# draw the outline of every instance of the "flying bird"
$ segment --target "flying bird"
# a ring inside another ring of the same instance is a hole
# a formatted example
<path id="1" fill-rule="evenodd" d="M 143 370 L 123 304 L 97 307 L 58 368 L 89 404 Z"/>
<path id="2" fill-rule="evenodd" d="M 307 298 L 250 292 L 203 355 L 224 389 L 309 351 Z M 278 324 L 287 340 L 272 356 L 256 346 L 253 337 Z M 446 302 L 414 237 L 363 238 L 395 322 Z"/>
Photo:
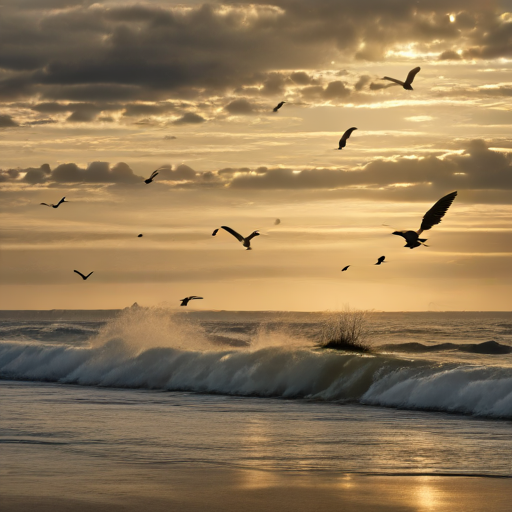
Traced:
<path id="1" fill-rule="evenodd" d="M 274 225 L 279 225 L 281 222 L 282 221 L 278 218 L 276 218 L 274 222 Z"/>
<path id="2" fill-rule="evenodd" d="M 192 300 L 204 299 L 202 298 L 204 297 L 194 296 L 190 296 L 183 299 L 179 299 L 182 301 L 181 302 L 180 306 L 187 306 L 189 301 Z"/>
<path id="3" fill-rule="evenodd" d="M 455 191 L 438 200 L 429 211 L 427 211 L 422 220 L 422 221 L 419 231 L 409 231 L 405 230 L 401 231 L 393 231 L 394 235 L 402 236 L 407 242 L 404 247 L 408 247 L 412 249 L 423 244 L 428 240 L 427 239 L 419 238 L 422 232 L 430 229 L 435 225 L 439 224 L 457 195 L 457 191 Z"/>
<path id="4" fill-rule="evenodd" d="M 355 127 L 351 127 L 344 133 L 339 142 L 339 147 L 336 149 L 341 150 L 346 146 L 347 139 L 348 140 L 349 139 L 353 131 L 358 129 Z"/>
<path id="5" fill-rule="evenodd" d="M 352 265 L 348 265 L 344 267 L 341 271 L 343 272 L 348 270 L 348 268 Z"/>
<path id="6" fill-rule="evenodd" d="M 229 227 L 225 226 L 221 226 L 221 228 L 225 230 L 231 234 L 240 241 L 247 250 L 252 250 L 251 246 L 250 248 L 250 243 L 252 239 L 253 238 L 260 235 L 258 231 L 257 230 L 252 233 L 247 237 L 244 238 L 244 237 Z M 219 229 L 217 229 L 213 232 L 212 236 L 215 236 Z"/>
<path id="7" fill-rule="evenodd" d="M 158 170 L 154 170 L 151 175 L 148 179 L 144 180 L 144 183 L 147 184 L 151 183 L 158 174 Z"/>
<path id="8" fill-rule="evenodd" d="M 87 280 L 93 272 L 91 272 L 86 276 L 80 272 L 76 270 L 73 271 L 78 274 L 82 277 L 83 280 Z"/>
<path id="9" fill-rule="evenodd" d="M 139 234 L 138 237 L 143 237 L 143 234 Z"/>
<path id="10" fill-rule="evenodd" d="M 380 264 L 385 263 L 387 262 L 383 260 L 385 260 L 385 256 L 381 256 L 380 258 L 379 256 L 377 263 L 374 264 L 377 265 L 382 265 Z"/>
<path id="11" fill-rule="evenodd" d="M 273 112 L 278 112 L 279 109 L 286 103 L 285 101 L 281 101 L 277 106 L 273 108 Z"/>
<path id="12" fill-rule="evenodd" d="M 45 205 L 49 207 L 56 208 L 58 208 L 60 204 L 64 202 L 68 202 L 69 201 L 65 201 L 65 197 L 64 197 L 56 204 L 39 203 L 41 204 L 39 205 Z"/>
<path id="13" fill-rule="evenodd" d="M 219 228 L 217 228 L 213 231 L 212 236 L 215 236 L 219 230 Z"/>
<path id="14" fill-rule="evenodd" d="M 415 67 L 417 68 L 412 69 L 407 76 L 405 83 L 401 81 L 390 77 L 383 77 L 382 81 L 383 80 L 388 80 L 402 86 L 404 89 L 409 90 L 413 90 L 413 89 L 411 85 L 416 75 L 420 70 L 421 68 L 419 67 Z"/>

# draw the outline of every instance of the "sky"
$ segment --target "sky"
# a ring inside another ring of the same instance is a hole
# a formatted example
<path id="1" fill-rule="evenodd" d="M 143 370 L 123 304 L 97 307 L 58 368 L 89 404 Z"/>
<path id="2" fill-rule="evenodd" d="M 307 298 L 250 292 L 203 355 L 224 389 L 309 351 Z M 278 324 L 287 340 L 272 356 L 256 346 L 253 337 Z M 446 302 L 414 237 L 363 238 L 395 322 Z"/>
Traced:
<path id="1" fill-rule="evenodd" d="M 28 0 L 0 0 L 0 309 L 107 309 L 138 305 L 179 308 L 179 300 L 191 294 L 205 297 L 188 305 L 190 309 L 318 311 L 351 308 L 391 311 L 512 310 L 512 1 L 476 0 L 314 0 L 271 0 L 263 2 Z M 425 233 L 428 247 L 406 249 L 402 238 L 391 235 L 395 229 L 418 229 L 423 215 L 439 198 L 455 190 L 459 193 L 440 225 Z M 213 238 L 212 231 L 224 224 L 246 236 L 259 229 L 250 252 L 223 229 Z M 421 66 L 410 91 L 381 79 L 386 76 L 404 80 L 410 69 Z M 343 151 L 336 151 L 341 134 L 350 127 L 357 127 Z M 55 209 L 39 205 L 58 202 L 64 195 L 68 202 Z M 157 168 L 160 173 L 149 186 L 142 181 Z M 85 282 L 72 271 L 94 274 Z M 273 109 L 281 100 L 286 102 L 276 114 Z M 374 265 L 383 254 L 388 263 Z"/>

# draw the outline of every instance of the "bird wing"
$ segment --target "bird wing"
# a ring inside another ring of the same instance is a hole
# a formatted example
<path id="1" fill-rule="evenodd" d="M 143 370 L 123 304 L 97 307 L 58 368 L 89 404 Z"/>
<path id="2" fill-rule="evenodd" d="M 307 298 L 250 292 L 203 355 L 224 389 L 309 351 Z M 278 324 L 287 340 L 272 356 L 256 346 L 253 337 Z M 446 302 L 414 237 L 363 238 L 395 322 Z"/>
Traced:
<path id="1" fill-rule="evenodd" d="M 273 111 L 276 112 L 282 107 L 285 102 L 281 102 L 275 107 L 274 107 Z"/>
<path id="2" fill-rule="evenodd" d="M 40 205 L 44 205 L 50 207 L 52 206 L 46 203 L 40 203 Z"/>
<path id="3" fill-rule="evenodd" d="M 381 262 L 385 260 L 385 256 L 382 256 L 378 258 L 378 261 Z"/>
<path id="4" fill-rule="evenodd" d="M 64 197 L 57 203 L 57 207 L 58 206 L 63 202 L 65 201 L 65 197 Z"/>
<path id="5" fill-rule="evenodd" d="M 406 238 L 405 233 L 407 232 L 404 230 L 402 231 L 394 231 L 392 234 L 396 235 L 401 236 L 404 238 Z"/>
<path id="6" fill-rule="evenodd" d="M 221 226 L 221 228 L 225 230 L 231 234 L 241 242 L 245 241 L 244 240 L 244 237 L 243 237 L 238 233 L 229 227 L 225 226 Z"/>
<path id="7" fill-rule="evenodd" d="M 90 274 L 91 276 L 93 272 L 90 272 L 87 276 L 86 275 L 84 279 L 88 279 L 86 278 L 90 277 Z"/>
<path id="8" fill-rule="evenodd" d="M 73 271 L 78 274 L 84 279 L 85 279 L 84 273 L 83 275 L 81 272 L 80 272 L 76 270 Z"/>
<path id="9" fill-rule="evenodd" d="M 356 127 L 352 127 L 347 130 L 346 131 L 343 135 L 341 139 L 342 140 L 347 140 L 351 135 L 354 130 L 358 130 L 357 129 Z"/>
<path id="10" fill-rule="evenodd" d="M 190 299 L 193 300 L 203 299 L 203 297 L 195 296 L 191 296 Z"/>
<path id="11" fill-rule="evenodd" d="M 155 178 L 158 174 L 158 170 L 154 170 L 156 171 L 153 171 L 150 177 L 150 179 L 151 179 Z"/>
<path id="12" fill-rule="evenodd" d="M 342 271 L 346 271 L 350 266 L 351 265 L 349 265 L 345 266 L 342 270 Z"/>
<path id="13" fill-rule="evenodd" d="M 260 233 L 256 230 L 247 237 L 246 240 L 250 240 L 255 237 L 260 235 Z"/>
<path id="14" fill-rule="evenodd" d="M 423 218 L 420 229 L 417 234 L 419 234 L 423 231 L 431 229 L 435 225 L 439 224 L 441 220 L 446 213 L 448 209 L 457 195 L 457 191 L 455 191 L 445 196 L 435 203 L 431 209 L 427 211 Z"/>
<path id="15" fill-rule="evenodd" d="M 216 235 L 219 230 L 219 228 L 217 228 L 213 231 L 212 236 L 216 236 Z"/>
<path id="16" fill-rule="evenodd" d="M 402 85 L 402 87 L 405 83 L 399 80 L 389 77 L 383 77 L 382 80 L 388 80 L 393 82 L 399 85 Z"/>
<path id="17" fill-rule="evenodd" d="M 421 69 L 420 67 L 416 67 L 409 72 L 405 82 L 405 84 L 412 84 L 413 81 L 416 75 L 420 70 Z"/>

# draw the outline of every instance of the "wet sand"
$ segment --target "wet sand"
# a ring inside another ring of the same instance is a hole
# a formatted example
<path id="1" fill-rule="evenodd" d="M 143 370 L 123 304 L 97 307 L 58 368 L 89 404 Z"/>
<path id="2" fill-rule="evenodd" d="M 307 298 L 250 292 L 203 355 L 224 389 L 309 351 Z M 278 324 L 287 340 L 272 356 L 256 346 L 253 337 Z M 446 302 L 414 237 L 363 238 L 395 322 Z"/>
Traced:
<path id="1" fill-rule="evenodd" d="M 17 445 L 3 446 L 2 451 L 17 451 L 17 462 L 0 470 L 0 509 L 4 512 L 69 512 L 202 511 L 248 511 L 277 510 L 281 512 L 321 511 L 325 512 L 408 511 L 429 512 L 478 511 L 509 512 L 512 499 L 512 479 L 454 476 L 380 476 L 315 472 L 283 472 L 191 464 L 123 464 L 108 462 L 99 457 L 95 460 L 74 453 L 67 459 L 41 460 L 37 467 L 27 467 L 22 452 L 27 449 L 33 453 L 33 448 Z"/>

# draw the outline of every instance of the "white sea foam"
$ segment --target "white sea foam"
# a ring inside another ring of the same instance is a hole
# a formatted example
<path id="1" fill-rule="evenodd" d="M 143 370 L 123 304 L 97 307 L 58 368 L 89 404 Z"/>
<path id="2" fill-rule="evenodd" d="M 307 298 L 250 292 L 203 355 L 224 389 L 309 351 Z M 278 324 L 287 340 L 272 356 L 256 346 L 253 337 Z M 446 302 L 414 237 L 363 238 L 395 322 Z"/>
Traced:
<path id="1" fill-rule="evenodd" d="M 491 417 L 512 418 L 512 368 L 481 367 L 452 363 L 441 364 L 422 360 L 416 361 L 381 355 L 363 356 L 315 349 L 305 346 L 297 346 L 291 333 L 262 330 L 257 335 L 257 344 L 252 347 L 237 349 L 232 348 L 220 349 L 208 341 L 208 337 L 200 326 L 171 315 L 164 310 L 128 311 L 107 324 L 87 347 L 13 342 L 0 342 L 0 378 L 21 379 L 99 386 L 169 390 L 179 390 L 247 396 L 302 398 L 329 401 L 351 400 L 370 405 L 456 412 Z M 307 343 L 302 339 L 298 345 Z"/>

